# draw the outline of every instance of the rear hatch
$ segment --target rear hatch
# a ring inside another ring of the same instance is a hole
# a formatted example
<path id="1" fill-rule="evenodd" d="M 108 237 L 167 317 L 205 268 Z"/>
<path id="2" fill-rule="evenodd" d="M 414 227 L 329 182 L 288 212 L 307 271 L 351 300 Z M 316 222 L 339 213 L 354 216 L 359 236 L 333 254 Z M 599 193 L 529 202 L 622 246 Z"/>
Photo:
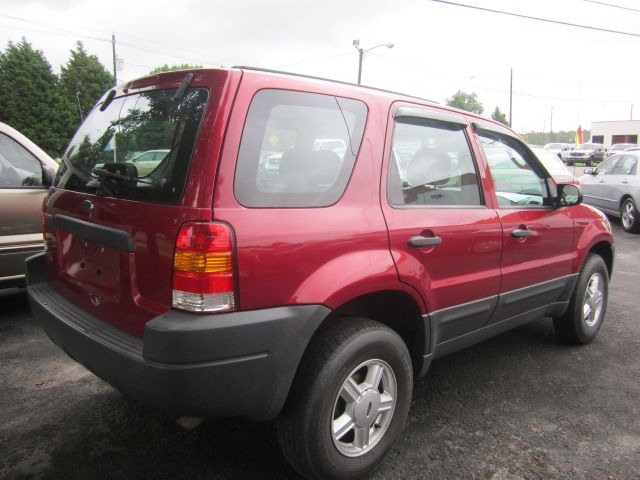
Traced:
<path id="1" fill-rule="evenodd" d="M 175 72 L 142 79 L 108 92 L 89 115 L 69 144 L 46 204 L 45 228 L 48 250 L 49 280 L 60 293 L 98 318 L 132 334 L 142 337 L 146 321 L 172 308 L 172 268 L 176 235 L 184 222 L 196 220 L 210 221 L 214 178 L 226 120 L 240 73 L 220 70 L 197 70 L 193 72 Z"/>

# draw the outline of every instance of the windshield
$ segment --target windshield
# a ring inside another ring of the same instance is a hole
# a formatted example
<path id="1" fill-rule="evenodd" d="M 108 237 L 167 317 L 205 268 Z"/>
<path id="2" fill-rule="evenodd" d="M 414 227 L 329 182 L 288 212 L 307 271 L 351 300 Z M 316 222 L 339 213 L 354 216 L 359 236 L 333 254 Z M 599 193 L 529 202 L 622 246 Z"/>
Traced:
<path id="1" fill-rule="evenodd" d="M 582 144 L 581 144 L 576 148 L 578 149 L 582 149 L 591 150 L 596 148 L 596 144 L 586 143 Z"/>
<path id="2" fill-rule="evenodd" d="M 177 88 L 144 92 L 116 98 L 102 111 L 99 107 L 93 110 L 72 139 L 63 157 L 63 161 L 57 175 L 55 185 L 66 189 L 121 198 L 163 203 L 177 203 L 182 194 L 193 148 L 208 96 L 207 89 L 188 89 L 180 99 L 174 100 Z"/>
<path id="3" fill-rule="evenodd" d="M 546 149 L 560 149 L 564 146 L 562 144 L 558 143 L 550 143 L 552 144 L 547 144 L 543 147 Z"/>

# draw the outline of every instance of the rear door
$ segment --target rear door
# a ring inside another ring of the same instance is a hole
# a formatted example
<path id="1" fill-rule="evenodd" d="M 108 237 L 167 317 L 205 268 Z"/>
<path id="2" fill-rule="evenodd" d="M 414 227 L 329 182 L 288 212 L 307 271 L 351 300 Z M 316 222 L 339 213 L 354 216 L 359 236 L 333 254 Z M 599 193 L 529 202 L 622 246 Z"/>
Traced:
<path id="1" fill-rule="evenodd" d="M 593 174 L 585 175 L 581 180 L 581 185 L 586 203 L 610 213 L 618 214 L 619 208 L 612 197 L 613 193 L 611 187 L 611 179 L 618 176 L 614 174 L 618 161 L 622 158 L 618 154 L 610 157 L 606 160 L 594 170 Z"/>
<path id="2" fill-rule="evenodd" d="M 435 344 L 440 344 L 480 328 L 487 323 L 496 304 L 500 285 L 500 260 L 502 236 L 499 217 L 483 193 L 482 174 L 475 161 L 469 141 L 467 121 L 464 116 L 432 108 L 397 105 L 388 129 L 393 133 L 387 141 L 387 157 L 385 161 L 386 182 L 381 201 L 389 232 L 391 250 L 401 281 L 415 288 L 424 297 L 432 322 L 432 331 L 436 333 Z"/>
<path id="3" fill-rule="evenodd" d="M 573 219 L 568 207 L 554 208 L 551 201 L 552 192 L 548 174 L 542 165 L 527 147 L 509 133 L 487 122 L 478 123 L 478 135 L 495 187 L 497 210 L 502 226 L 502 242 L 503 248 L 501 266 L 502 278 L 500 303 L 493 321 L 497 322 L 518 315 L 540 316 L 548 304 L 556 299 L 571 279 L 574 254 Z"/>

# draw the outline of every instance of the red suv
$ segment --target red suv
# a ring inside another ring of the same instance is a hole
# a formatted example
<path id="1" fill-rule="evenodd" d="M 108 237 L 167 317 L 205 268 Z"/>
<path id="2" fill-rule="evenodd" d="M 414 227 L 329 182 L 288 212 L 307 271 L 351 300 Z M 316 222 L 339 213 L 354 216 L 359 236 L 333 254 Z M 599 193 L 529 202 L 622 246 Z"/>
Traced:
<path id="1" fill-rule="evenodd" d="M 121 391 L 148 404 L 185 416 L 239 416 L 261 420 L 276 419 L 283 454 L 301 474 L 315 478 L 351 478 L 367 474 L 379 463 L 401 433 L 408 413 L 414 380 L 425 374 L 432 360 L 542 316 L 552 317 L 560 339 L 585 344 L 595 336 L 604 318 L 615 249 L 607 217 L 584 204 L 578 185 L 557 183 L 515 133 L 491 120 L 408 96 L 319 79 L 245 68 L 173 72 L 136 80 L 107 92 L 71 141 L 43 209 L 46 252 L 28 260 L 28 291 L 33 310 L 49 336 L 69 355 Z M 139 171 L 134 160 L 149 150 L 164 152 Z"/>

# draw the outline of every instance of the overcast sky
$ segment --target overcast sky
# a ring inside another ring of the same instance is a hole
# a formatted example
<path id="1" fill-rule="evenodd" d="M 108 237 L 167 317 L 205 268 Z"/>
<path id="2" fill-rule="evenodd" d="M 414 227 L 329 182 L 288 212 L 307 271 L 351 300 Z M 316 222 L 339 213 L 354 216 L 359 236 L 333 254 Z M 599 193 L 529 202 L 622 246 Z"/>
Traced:
<path id="1" fill-rule="evenodd" d="M 357 80 L 358 55 L 351 41 L 359 38 L 364 49 L 392 41 L 394 48 L 379 47 L 365 55 L 362 83 L 426 98 L 443 103 L 458 90 L 477 93 L 488 117 L 496 106 L 509 115 L 509 74 L 513 68 L 513 128 L 519 132 L 549 130 L 552 122 L 554 131 L 590 127 L 593 121 L 630 119 L 640 119 L 640 2 L 636 0 L 528 0 L 452 0 L 459 3 L 536 17 L 630 33 L 635 35 L 615 34 L 541 22 L 425 0 L 402 1 L 296 0 L 243 1 L 195 0 L 170 1 L 0 0 L 0 50 L 24 37 L 37 49 L 42 50 L 56 72 L 80 39 L 90 53 L 97 55 L 108 70 L 112 70 L 111 32 L 115 33 L 117 54 L 124 66 L 118 73 L 118 81 L 139 77 L 158 65 L 187 62 L 211 66 L 247 65 L 291 71 L 353 82 Z"/>

